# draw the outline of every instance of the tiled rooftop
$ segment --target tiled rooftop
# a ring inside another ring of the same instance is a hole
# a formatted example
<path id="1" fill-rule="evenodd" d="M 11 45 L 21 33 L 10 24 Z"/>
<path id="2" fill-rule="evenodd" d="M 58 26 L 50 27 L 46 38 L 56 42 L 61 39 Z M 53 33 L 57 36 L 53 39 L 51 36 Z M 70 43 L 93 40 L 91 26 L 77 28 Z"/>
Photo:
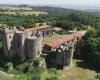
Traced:
<path id="1" fill-rule="evenodd" d="M 83 34 L 79 31 L 77 32 L 76 32 L 72 34 L 66 35 L 62 38 L 61 38 L 54 40 L 51 41 L 45 44 L 44 46 L 48 46 L 52 48 L 55 48 L 66 42 L 69 42 L 73 40 L 79 39 L 85 34 Z"/>

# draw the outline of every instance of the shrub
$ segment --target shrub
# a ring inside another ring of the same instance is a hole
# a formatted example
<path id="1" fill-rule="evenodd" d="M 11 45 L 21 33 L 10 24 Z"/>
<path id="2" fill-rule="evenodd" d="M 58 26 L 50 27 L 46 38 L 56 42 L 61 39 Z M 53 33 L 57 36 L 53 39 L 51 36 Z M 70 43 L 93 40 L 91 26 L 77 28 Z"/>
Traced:
<path id="1" fill-rule="evenodd" d="M 35 75 L 28 80 L 41 80 L 41 76 L 39 75 Z"/>
<path id="2" fill-rule="evenodd" d="M 10 62 L 8 62 L 5 66 L 7 71 L 10 72 L 13 70 L 13 64 Z"/>
<path id="3" fill-rule="evenodd" d="M 55 74 L 56 75 L 57 74 L 57 70 L 55 68 L 51 68 L 47 71 L 51 74 Z"/>
<path id="4" fill-rule="evenodd" d="M 59 80 L 57 76 L 53 76 L 55 77 L 51 77 L 46 80 Z"/>

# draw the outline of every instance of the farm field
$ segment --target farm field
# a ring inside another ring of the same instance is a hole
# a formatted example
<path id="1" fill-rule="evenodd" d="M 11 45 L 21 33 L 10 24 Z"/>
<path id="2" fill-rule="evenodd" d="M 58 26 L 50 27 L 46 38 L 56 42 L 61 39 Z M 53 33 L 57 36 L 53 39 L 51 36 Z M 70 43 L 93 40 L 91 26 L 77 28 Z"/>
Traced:
<path id="1" fill-rule="evenodd" d="M 0 7 L 0 14 L 4 14 L 15 15 L 34 15 L 39 16 L 41 14 L 47 15 L 48 13 L 47 12 L 37 11 L 33 10 L 32 8 L 26 7 L 9 7 L 5 6 L 7 7 Z"/>

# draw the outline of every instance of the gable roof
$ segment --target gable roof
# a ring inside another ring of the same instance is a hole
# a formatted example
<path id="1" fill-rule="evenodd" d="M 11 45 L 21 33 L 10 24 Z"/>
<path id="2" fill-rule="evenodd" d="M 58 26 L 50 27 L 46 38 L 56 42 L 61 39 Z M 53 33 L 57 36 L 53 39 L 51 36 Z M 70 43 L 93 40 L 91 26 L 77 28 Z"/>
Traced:
<path id="1" fill-rule="evenodd" d="M 44 47 L 47 46 L 51 48 L 55 48 L 58 47 L 64 43 L 67 42 L 79 39 L 85 34 L 83 34 L 79 32 L 75 32 L 75 33 L 67 35 L 62 38 L 55 40 L 51 41 L 48 43 L 44 45 Z"/>

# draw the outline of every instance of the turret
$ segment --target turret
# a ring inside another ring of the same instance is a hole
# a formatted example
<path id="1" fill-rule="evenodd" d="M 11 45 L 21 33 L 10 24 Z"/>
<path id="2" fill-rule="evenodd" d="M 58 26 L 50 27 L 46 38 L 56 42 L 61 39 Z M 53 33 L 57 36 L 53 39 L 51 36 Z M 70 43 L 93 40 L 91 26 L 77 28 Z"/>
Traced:
<path id="1" fill-rule="evenodd" d="M 26 45 L 25 43 L 26 47 L 26 49 L 25 50 L 27 51 L 25 51 L 27 56 L 27 58 L 32 58 L 39 57 L 42 52 L 42 39 L 38 37 L 28 37 L 30 38 L 26 38 L 26 43 L 25 41 Z"/>

